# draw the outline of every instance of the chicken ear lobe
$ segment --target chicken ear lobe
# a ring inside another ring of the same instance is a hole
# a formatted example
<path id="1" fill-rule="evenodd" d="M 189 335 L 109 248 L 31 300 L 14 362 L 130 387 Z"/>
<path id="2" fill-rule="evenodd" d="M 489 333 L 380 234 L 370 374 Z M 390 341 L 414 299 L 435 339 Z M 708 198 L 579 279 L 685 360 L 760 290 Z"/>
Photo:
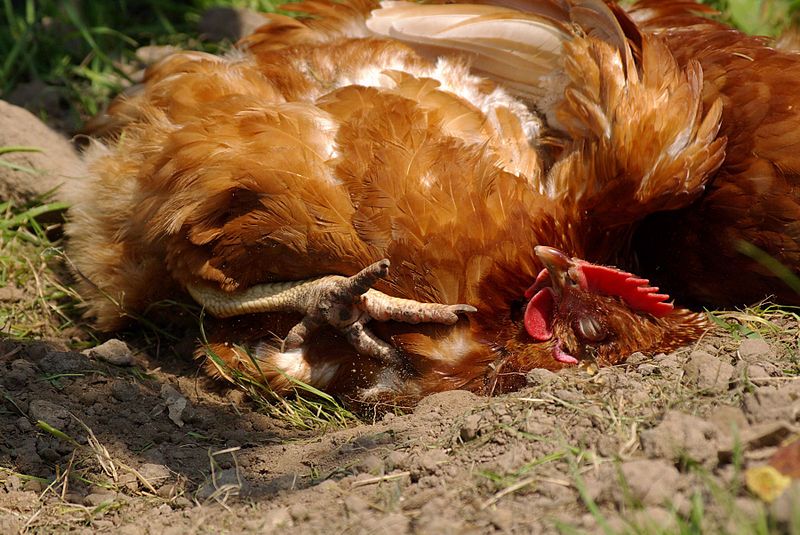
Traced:
<path id="1" fill-rule="evenodd" d="M 525 310 L 524 323 L 527 332 L 535 341 L 546 341 L 553 337 L 552 323 L 555 303 L 554 292 L 551 288 L 547 287 L 538 291 L 529 302 Z"/>

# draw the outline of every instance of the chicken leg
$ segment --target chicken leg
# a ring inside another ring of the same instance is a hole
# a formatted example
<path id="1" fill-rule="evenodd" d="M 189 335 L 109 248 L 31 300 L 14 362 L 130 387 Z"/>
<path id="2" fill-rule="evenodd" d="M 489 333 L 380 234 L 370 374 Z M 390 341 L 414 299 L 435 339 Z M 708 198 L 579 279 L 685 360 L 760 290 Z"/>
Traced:
<path id="1" fill-rule="evenodd" d="M 476 312 L 477 308 L 464 304 L 448 305 L 437 303 L 424 303 L 390 296 L 371 288 L 377 281 L 387 276 L 390 264 L 389 259 L 382 259 L 350 277 L 332 275 L 299 281 L 271 283 L 254 286 L 239 294 L 231 294 L 205 286 L 194 285 L 187 288 L 194 299 L 216 317 L 229 317 L 243 314 L 267 312 L 298 312 L 304 315 L 303 319 L 291 329 L 283 341 L 283 351 L 301 347 L 315 330 L 327 323 L 343 333 L 358 352 L 392 365 L 401 363 L 396 349 L 373 334 L 366 325 L 370 320 L 385 321 L 392 320 L 411 324 L 430 322 L 450 325 L 458 322 L 458 314 Z"/>

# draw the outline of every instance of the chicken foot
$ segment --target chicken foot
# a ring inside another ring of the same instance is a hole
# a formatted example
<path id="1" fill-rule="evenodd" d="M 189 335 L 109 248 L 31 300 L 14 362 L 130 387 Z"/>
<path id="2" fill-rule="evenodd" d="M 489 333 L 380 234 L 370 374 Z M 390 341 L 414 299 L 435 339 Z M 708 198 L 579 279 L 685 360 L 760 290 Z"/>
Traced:
<path id="1" fill-rule="evenodd" d="M 448 305 L 437 303 L 426 303 L 389 296 L 370 287 L 387 276 L 390 264 L 387 258 L 369 266 L 350 277 L 332 275 L 299 281 L 270 283 L 254 286 L 238 294 L 232 294 L 206 286 L 188 286 L 188 290 L 194 299 L 216 317 L 229 317 L 243 314 L 267 312 L 298 312 L 304 315 L 303 319 L 291 329 L 283 341 L 282 351 L 299 348 L 306 342 L 313 331 L 326 324 L 330 325 L 342 332 L 358 352 L 390 364 L 398 364 L 400 359 L 396 349 L 373 334 L 366 325 L 370 320 L 383 321 L 392 320 L 411 324 L 430 322 L 450 325 L 458 322 L 458 314 L 476 312 L 476 308 L 466 304 Z"/>

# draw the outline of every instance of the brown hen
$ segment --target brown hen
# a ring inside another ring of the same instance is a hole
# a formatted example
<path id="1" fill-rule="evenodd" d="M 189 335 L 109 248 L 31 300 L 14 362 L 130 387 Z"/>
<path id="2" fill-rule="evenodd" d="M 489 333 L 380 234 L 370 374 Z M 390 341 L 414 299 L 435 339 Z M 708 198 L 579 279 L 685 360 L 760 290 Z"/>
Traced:
<path id="1" fill-rule="evenodd" d="M 724 158 L 725 139 L 718 136 L 721 105 L 702 103 L 703 74 L 697 62 L 679 66 L 662 40 L 624 26 L 602 2 L 551 3 L 545 12 L 525 14 L 491 6 L 466 6 L 473 64 L 507 86 L 470 72 L 463 55 L 435 56 L 454 47 L 429 43 L 420 54 L 396 40 L 373 37 L 380 29 L 365 21 L 374 4 L 310 2 L 291 8 L 315 15 L 304 21 L 271 14 L 269 24 L 244 41 L 241 50 L 221 57 L 195 52 L 178 53 L 151 68 L 144 83 L 122 97 L 93 126 L 114 137 L 91 148 L 93 174 L 72 210 L 69 253 L 84 279 L 82 290 L 101 329 L 114 329 L 160 300 L 193 299 L 217 318 L 209 342 L 199 350 L 213 372 L 227 377 L 232 368 L 285 393 L 294 378 L 342 396 L 363 399 L 413 400 L 429 392 L 457 388 L 488 394 L 519 388 L 532 367 L 556 369 L 584 360 L 613 365 L 635 351 L 666 352 L 696 339 L 706 327 L 704 316 L 675 308 L 645 280 L 601 264 L 620 257 L 638 221 L 655 211 L 681 208 L 698 197 Z M 499 41 L 514 48 L 494 58 L 482 53 Z M 496 32 L 509 20 L 518 26 L 496 38 Z M 450 6 L 427 6 L 448 17 Z"/>

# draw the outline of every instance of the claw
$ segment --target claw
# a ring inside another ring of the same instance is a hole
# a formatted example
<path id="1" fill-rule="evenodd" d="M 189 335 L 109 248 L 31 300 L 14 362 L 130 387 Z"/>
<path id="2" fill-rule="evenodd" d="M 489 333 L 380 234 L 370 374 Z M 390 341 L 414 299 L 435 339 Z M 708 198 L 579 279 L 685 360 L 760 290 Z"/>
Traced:
<path id="1" fill-rule="evenodd" d="M 342 291 L 354 296 L 360 296 L 367 292 L 379 280 L 388 276 L 390 264 L 389 259 L 384 259 L 370 265 L 351 277 L 347 278 L 342 286 Z"/>
<path id="2" fill-rule="evenodd" d="M 301 347 L 316 329 L 326 324 L 331 325 L 343 333 L 358 352 L 393 365 L 399 364 L 400 358 L 397 350 L 373 334 L 366 325 L 370 320 L 384 321 L 391 320 L 414 324 L 424 322 L 440 323 L 450 325 L 457 322 L 460 314 L 476 312 L 477 308 L 464 304 L 448 305 L 436 303 L 423 303 L 412 300 L 393 297 L 372 289 L 373 285 L 389 274 L 390 260 L 384 259 L 367 267 L 350 277 L 334 275 L 290 283 L 277 283 L 258 285 L 236 295 L 230 294 L 204 286 L 191 286 L 187 288 L 196 301 L 217 317 L 228 317 L 243 314 L 265 312 L 301 312 L 304 318 L 290 330 L 282 344 L 283 351 Z"/>

